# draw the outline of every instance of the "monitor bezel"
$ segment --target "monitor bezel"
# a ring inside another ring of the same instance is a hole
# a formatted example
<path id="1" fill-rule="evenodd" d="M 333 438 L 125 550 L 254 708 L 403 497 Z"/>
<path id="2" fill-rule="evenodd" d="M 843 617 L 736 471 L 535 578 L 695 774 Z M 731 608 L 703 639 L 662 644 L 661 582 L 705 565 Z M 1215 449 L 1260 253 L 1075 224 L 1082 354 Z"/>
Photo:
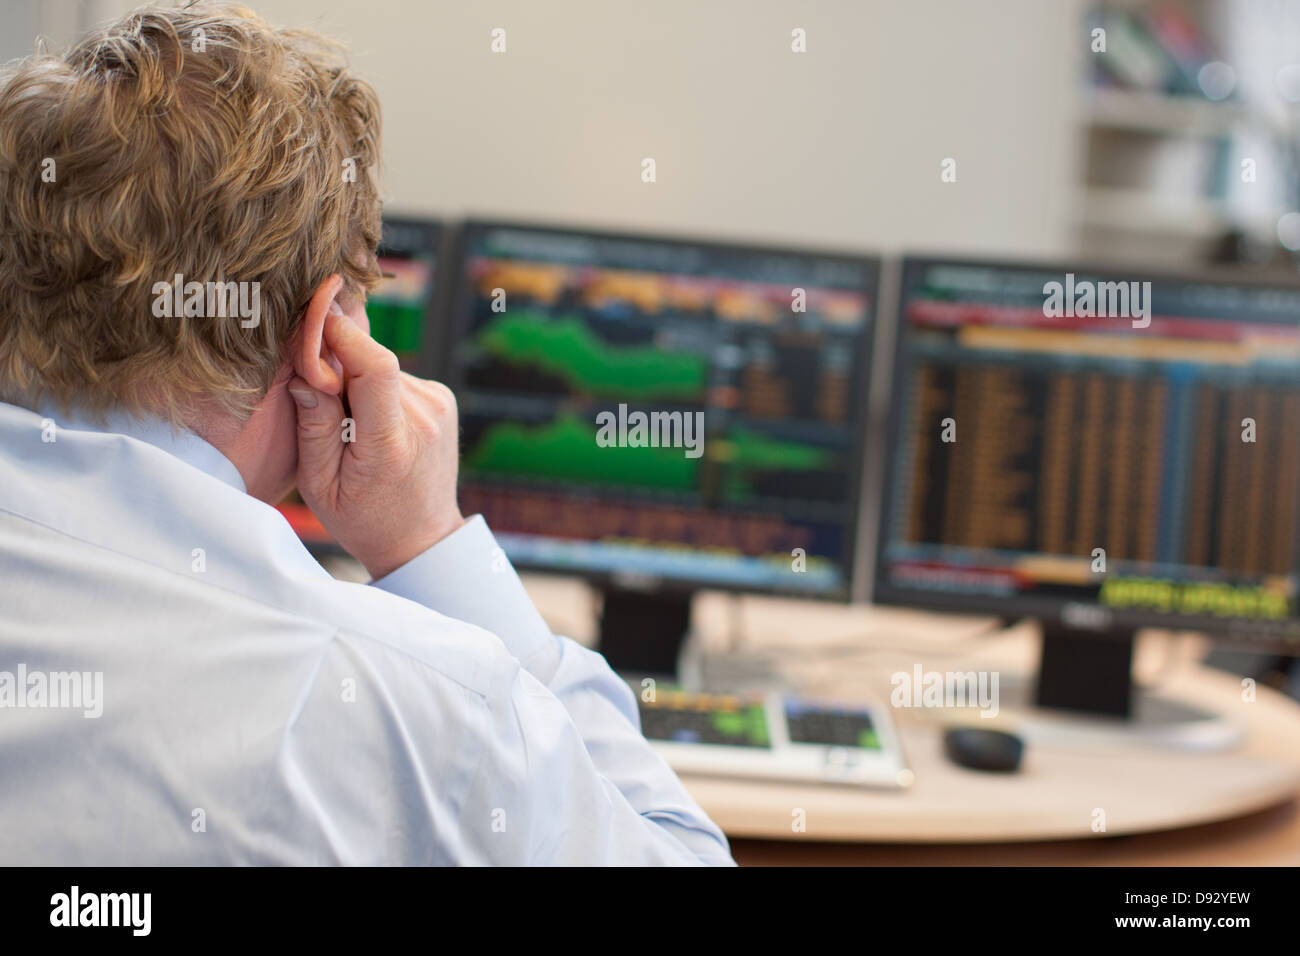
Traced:
<path id="1" fill-rule="evenodd" d="M 870 283 L 863 290 L 869 293 L 870 310 L 857 357 L 863 376 L 857 409 L 858 420 L 853 423 L 848 482 L 850 502 L 846 502 L 843 588 L 833 591 L 740 584 L 714 579 L 693 580 L 674 576 L 630 574 L 578 567 L 558 567 L 541 562 L 512 561 L 520 571 L 584 579 L 597 588 L 626 588 L 677 593 L 699 591 L 779 595 L 842 604 L 853 602 L 855 576 L 862 560 L 859 524 L 863 508 L 861 489 L 864 476 L 873 357 L 881 307 L 882 257 L 875 254 L 807 245 L 791 246 L 772 243 L 644 231 L 618 230 L 575 224 L 471 216 L 460 223 L 448 262 L 453 286 L 437 368 L 438 378 L 455 391 L 464 384 L 455 367 L 455 346 L 466 333 L 473 299 L 466 269 L 466 255 L 474 236 L 491 229 L 515 229 L 555 235 L 577 235 L 603 239 L 659 242 L 733 253 L 757 252 L 811 259 L 834 260 L 867 267 Z"/>
<path id="2" fill-rule="evenodd" d="M 901 257 L 890 312 L 894 340 L 887 372 L 888 404 L 886 414 L 873 567 L 871 578 L 871 600 L 873 604 L 961 614 L 993 615 L 1009 619 L 1032 618 L 1097 632 L 1149 628 L 1198 631 L 1228 638 L 1238 643 L 1300 651 L 1300 638 L 1293 639 L 1274 631 L 1265 631 L 1246 619 L 1162 613 L 1137 609 L 1107 609 L 1096 603 L 1021 596 L 1007 598 L 985 595 L 947 593 L 889 583 L 885 552 L 889 544 L 889 526 L 896 503 L 894 475 L 897 465 L 903 406 L 899 393 L 908 340 L 904 314 L 908 290 L 917 271 L 939 266 L 946 266 L 1101 275 L 1113 280 L 1178 282 L 1300 291 L 1300 279 L 1289 282 L 1283 277 L 1246 275 L 1230 268 L 1210 266 L 1199 272 L 1142 268 L 1103 262 L 1068 262 L 1021 259 L 994 259 L 957 255 L 913 254 Z"/>

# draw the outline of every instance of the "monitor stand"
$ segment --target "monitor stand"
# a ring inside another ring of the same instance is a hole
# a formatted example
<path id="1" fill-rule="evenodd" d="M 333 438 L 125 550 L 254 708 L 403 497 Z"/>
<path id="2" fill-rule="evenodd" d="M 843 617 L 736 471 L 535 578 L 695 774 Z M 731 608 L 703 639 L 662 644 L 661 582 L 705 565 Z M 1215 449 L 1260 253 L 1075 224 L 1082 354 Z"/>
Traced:
<path id="1" fill-rule="evenodd" d="M 1135 632 L 1130 629 L 1115 629 L 1098 631 L 1078 629 L 1045 620 L 1042 624 L 1042 649 L 1034 702 L 1040 707 L 1127 718 L 1131 716 L 1133 708 L 1132 666 Z"/>
<path id="2" fill-rule="evenodd" d="M 694 591 L 607 585 L 602 589 L 603 609 L 600 620 L 598 649 L 617 673 L 636 683 L 653 677 L 689 691 L 719 693 L 794 692 L 792 685 L 774 666 L 768 655 L 744 653 L 733 648 L 723 652 L 710 652 L 691 638 L 690 616 Z"/>
<path id="3" fill-rule="evenodd" d="M 1204 752 L 1227 750 L 1239 745 L 1245 737 L 1240 726 L 1220 714 L 1197 708 L 1163 695 L 1138 688 L 1131 679 L 1135 633 L 1132 629 L 1086 630 L 1056 623 L 1042 622 L 1042 655 L 1031 698 L 1027 693 L 1023 702 L 1037 709 L 1026 710 L 1022 724 L 1025 736 L 1040 743 L 1122 747 L 1141 746 Z M 1018 696 L 1014 686 L 1004 688 L 1012 698 Z"/>
<path id="4" fill-rule="evenodd" d="M 664 677 L 671 678 L 677 676 L 679 659 L 689 628 L 693 591 L 638 590 L 608 585 L 603 590 L 603 608 L 600 620 L 599 649 L 614 670 L 625 675 Z"/>

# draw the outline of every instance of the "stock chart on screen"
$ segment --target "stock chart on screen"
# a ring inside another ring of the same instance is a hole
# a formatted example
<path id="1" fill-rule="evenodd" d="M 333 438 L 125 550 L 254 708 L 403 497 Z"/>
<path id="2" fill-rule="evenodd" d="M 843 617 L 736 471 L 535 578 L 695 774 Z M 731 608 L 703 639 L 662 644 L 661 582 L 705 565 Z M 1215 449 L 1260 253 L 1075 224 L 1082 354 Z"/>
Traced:
<path id="1" fill-rule="evenodd" d="M 866 358 L 876 277 L 875 263 L 860 258 L 475 222 L 463 235 L 448 377 L 459 398 L 462 420 L 461 506 L 485 514 L 512 560 L 522 565 L 597 574 L 640 574 L 702 586 L 767 587 L 840 595 L 846 592 L 857 504 L 857 452 L 865 409 Z"/>
<path id="2" fill-rule="evenodd" d="M 1204 625 L 1215 620 L 1246 635 L 1283 636 L 1296 634 L 1297 509 L 1300 502 L 1300 289 L 1195 279 L 1081 274 L 1039 268 L 909 260 L 904 265 L 891 434 L 892 454 L 876 583 L 877 595 L 941 599 L 954 606 L 1046 614 L 1063 602 L 1099 607 L 1133 620 Z M 1051 298 L 1064 288 L 1065 308 Z"/>
<path id="3" fill-rule="evenodd" d="M 438 225 L 429 221 L 409 219 L 388 219 L 384 221 L 382 242 L 379 251 L 379 264 L 385 275 L 378 287 L 369 294 L 366 306 L 372 337 L 397 354 L 404 370 L 419 374 L 429 374 L 429 355 L 428 323 L 435 290 L 436 261 L 440 231 Z"/>

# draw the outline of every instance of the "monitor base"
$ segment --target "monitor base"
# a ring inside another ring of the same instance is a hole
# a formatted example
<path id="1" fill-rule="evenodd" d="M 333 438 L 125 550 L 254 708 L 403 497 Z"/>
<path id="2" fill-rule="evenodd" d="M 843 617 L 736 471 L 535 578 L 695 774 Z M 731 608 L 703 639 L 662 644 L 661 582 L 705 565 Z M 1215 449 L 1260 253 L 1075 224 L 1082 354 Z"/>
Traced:
<path id="1" fill-rule="evenodd" d="M 598 649 L 615 672 L 634 677 L 676 678 L 679 668 L 679 661 L 690 624 L 693 592 L 645 591 L 610 586 L 603 588 L 603 606 L 600 621 Z"/>
<path id="2" fill-rule="evenodd" d="M 1127 718 L 1037 707 L 1032 679 L 1016 680 L 1004 674 L 1000 691 L 1003 711 L 1009 716 L 1016 731 L 1030 744 L 1093 750 L 1134 748 L 1203 753 L 1231 751 L 1245 742 L 1245 732 L 1241 725 L 1216 712 L 1181 701 L 1155 691 L 1137 690 L 1132 696 L 1132 708 Z"/>
<path id="3" fill-rule="evenodd" d="M 1064 719 L 1038 714 L 1031 715 L 1022 723 L 1022 734 L 1031 742 L 1043 745 L 1064 745 L 1113 749 L 1126 747 L 1206 753 L 1231 751 L 1244 743 L 1245 733 L 1241 727 L 1220 716 L 1207 711 L 1197 711 L 1166 699 L 1139 695 L 1139 706 L 1134 719 L 1120 722 L 1079 718 Z"/>
<path id="4" fill-rule="evenodd" d="M 1133 710 L 1133 685 L 1131 676 L 1135 633 L 1130 629 L 1086 630 L 1043 620 L 1040 664 L 1036 684 L 1036 702 L 1039 707 L 1088 714 L 1129 717 Z"/>
<path id="5" fill-rule="evenodd" d="M 682 655 L 678 681 L 684 689 L 697 692 L 721 694 L 739 694 L 760 692 L 784 694 L 796 694 L 798 689 L 771 655 L 744 651 L 708 652 L 692 647 L 688 641 L 687 651 Z"/>
<path id="6" fill-rule="evenodd" d="M 1004 688 L 1013 709 L 1023 706 L 1022 733 L 1031 741 L 1042 744 L 1099 747 L 1144 747 L 1202 752 L 1224 751 L 1240 745 L 1245 735 L 1239 726 L 1221 715 L 1137 688 L 1132 679 L 1134 631 L 1117 629 L 1090 631 L 1055 623 L 1042 622 L 1042 656 L 1030 696 L 1028 686 Z"/>

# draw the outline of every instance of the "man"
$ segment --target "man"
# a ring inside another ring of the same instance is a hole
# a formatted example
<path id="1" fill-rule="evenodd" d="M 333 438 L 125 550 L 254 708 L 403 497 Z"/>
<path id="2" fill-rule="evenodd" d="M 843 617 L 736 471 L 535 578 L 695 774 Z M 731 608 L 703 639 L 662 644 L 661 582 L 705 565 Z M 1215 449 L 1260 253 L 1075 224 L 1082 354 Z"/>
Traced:
<path id="1" fill-rule="evenodd" d="M 114 864 L 513 863 L 731 863 L 725 839 L 639 734 L 634 697 L 599 656 L 549 632 L 479 516 L 464 520 L 456 503 L 458 413 L 447 388 L 400 373 L 395 357 L 369 337 L 364 295 L 377 279 L 379 107 L 372 89 L 350 73 L 332 46 L 311 34 L 273 29 L 245 9 L 205 6 L 139 12 L 85 38 L 64 56 L 29 58 L 0 79 L 0 599 L 0 863 Z M 332 580 L 306 552 L 272 505 L 295 485 L 329 531 L 375 578 L 369 587 Z"/>

